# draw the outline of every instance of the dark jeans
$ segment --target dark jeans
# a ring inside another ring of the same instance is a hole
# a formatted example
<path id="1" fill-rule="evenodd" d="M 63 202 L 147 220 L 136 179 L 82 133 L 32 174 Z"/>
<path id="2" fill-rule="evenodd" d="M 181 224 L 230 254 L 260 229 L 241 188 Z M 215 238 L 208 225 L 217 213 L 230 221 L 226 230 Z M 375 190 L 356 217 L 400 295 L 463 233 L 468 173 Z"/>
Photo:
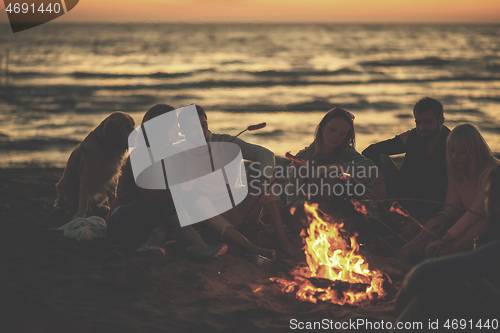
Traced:
<path id="1" fill-rule="evenodd" d="M 110 216 L 106 222 L 108 229 L 108 235 L 116 240 L 127 249 L 134 250 L 139 246 L 145 242 L 153 230 L 160 225 L 164 225 L 168 227 L 176 228 L 180 227 L 176 216 L 176 212 L 173 202 L 155 201 L 147 199 L 141 196 L 128 204 L 120 207 L 114 214 Z"/>

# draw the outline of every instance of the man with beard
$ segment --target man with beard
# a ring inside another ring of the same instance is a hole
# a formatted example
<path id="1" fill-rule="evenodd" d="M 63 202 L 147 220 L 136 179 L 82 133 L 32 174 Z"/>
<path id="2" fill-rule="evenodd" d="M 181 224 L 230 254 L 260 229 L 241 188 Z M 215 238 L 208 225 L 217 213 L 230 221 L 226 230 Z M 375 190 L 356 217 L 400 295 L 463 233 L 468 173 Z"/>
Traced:
<path id="1" fill-rule="evenodd" d="M 438 100 L 425 96 L 414 105 L 413 111 L 416 127 L 396 136 L 392 139 L 373 144 L 364 150 L 363 154 L 374 161 L 380 168 L 386 181 L 387 193 L 388 198 L 398 198 L 419 199 L 444 202 L 446 197 L 447 185 L 446 158 L 446 139 L 450 131 L 444 124 L 443 106 Z M 415 200 L 402 202 L 412 215 L 418 218 L 427 219 L 433 216 L 442 209 L 441 205 L 427 203 Z M 389 156 L 406 153 L 403 163 L 399 171 Z"/>

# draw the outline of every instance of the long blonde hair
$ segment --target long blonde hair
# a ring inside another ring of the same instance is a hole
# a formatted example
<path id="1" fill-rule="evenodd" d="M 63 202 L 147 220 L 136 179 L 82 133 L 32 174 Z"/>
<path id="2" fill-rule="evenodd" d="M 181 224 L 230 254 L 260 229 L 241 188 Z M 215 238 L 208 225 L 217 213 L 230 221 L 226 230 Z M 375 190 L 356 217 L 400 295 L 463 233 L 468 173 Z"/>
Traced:
<path id="1" fill-rule="evenodd" d="M 478 178 L 488 164 L 500 163 L 500 161 L 495 158 L 492 153 L 490 148 L 476 127 L 472 124 L 464 123 L 456 126 L 449 134 L 447 140 L 447 148 L 446 157 L 448 176 L 449 180 L 463 180 L 463 176 L 453 162 L 451 156 L 451 150 L 454 149 L 464 150 L 470 159 L 470 178 Z"/>

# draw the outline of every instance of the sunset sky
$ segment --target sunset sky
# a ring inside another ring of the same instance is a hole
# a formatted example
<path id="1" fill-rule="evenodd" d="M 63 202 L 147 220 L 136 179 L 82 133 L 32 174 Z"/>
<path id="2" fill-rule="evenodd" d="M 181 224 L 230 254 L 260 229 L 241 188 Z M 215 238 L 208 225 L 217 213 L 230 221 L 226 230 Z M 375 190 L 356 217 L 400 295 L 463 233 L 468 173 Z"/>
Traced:
<path id="1" fill-rule="evenodd" d="M 219 0 L 81 0 L 75 8 L 68 14 L 58 19 L 59 22 L 242 22 L 320 22 L 325 23 L 348 22 L 431 22 L 500 22 L 500 0 L 376 0 Z M 6 22 L 6 13 L 2 12 L 0 20 Z"/>

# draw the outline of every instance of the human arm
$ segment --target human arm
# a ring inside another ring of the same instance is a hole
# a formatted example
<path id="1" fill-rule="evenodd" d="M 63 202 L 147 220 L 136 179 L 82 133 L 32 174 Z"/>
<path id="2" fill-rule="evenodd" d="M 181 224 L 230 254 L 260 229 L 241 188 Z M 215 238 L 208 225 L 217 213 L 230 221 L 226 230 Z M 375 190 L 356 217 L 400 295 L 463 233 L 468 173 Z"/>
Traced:
<path id="1" fill-rule="evenodd" d="M 391 139 L 379 142 L 371 145 L 364 150 L 362 154 L 371 160 L 377 163 L 379 154 L 395 155 L 404 153 L 406 150 L 406 143 L 411 131 L 407 131 L 398 135 Z"/>
<path id="2" fill-rule="evenodd" d="M 223 141 L 221 142 L 230 142 L 234 143 L 239 146 L 241 150 L 243 159 L 254 162 L 257 162 L 255 167 L 259 172 L 259 176 L 264 176 L 268 179 L 272 179 L 275 166 L 275 157 L 273 152 L 268 149 L 261 146 L 249 143 L 241 139 L 228 135 L 212 134 L 212 140 L 215 142 Z"/>
<path id="3" fill-rule="evenodd" d="M 453 225 L 454 222 L 457 221 L 463 211 L 463 207 L 458 190 L 457 186 L 455 181 L 449 181 L 448 183 L 447 196 L 443 211 L 439 212 L 436 217 L 431 218 L 425 223 L 425 227 L 438 235 L 447 225 Z M 447 233 L 444 236 L 428 244 L 425 249 L 427 256 L 432 257 L 441 253 L 450 243 L 453 237 Z"/>
<path id="4" fill-rule="evenodd" d="M 437 213 L 437 216 L 429 219 L 425 225 L 429 229 L 430 229 L 436 233 L 440 233 L 446 226 L 450 226 L 454 224 L 460 217 L 463 214 L 464 210 L 462 201 L 460 197 L 459 190 L 457 186 L 457 182 L 449 179 L 447 189 L 447 193 L 444 207 L 442 211 Z"/>
<path id="5" fill-rule="evenodd" d="M 477 237 L 486 233 L 488 229 L 490 224 L 488 219 L 481 219 L 474 224 L 463 234 L 456 239 L 450 239 L 446 246 L 442 249 L 441 254 L 446 255 L 453 254 L 457 252 L 473 250 L 474 246 L 474 241 Z M 449 235 L 448 233 L 444 236 Z"/>
<path id="6" fill-rule="evenodd" d="M 373 178 L 373 175 L 370 175 L 371 172 L 370 167 L 375 168 L 374 162 L 356 151 L 353 147 L 349 146 L 342 152 L 340 154 L 335 163 L 317 166 L 316 171 L 312 174 L 316 177 L 323 177 L 326 175 L 330 175 L 341 176 L 344 172 L 359 180 L 366 178 Z"/>
<path id="7" fill-rule="evenodd" d="M 485 218 L 485 205 L 484 203 L 486 199 L 486 188 L 492 168 L 490 167 L 486 167 L 479 177 L 478 182 L 477 191 L 474 202 L 469 209 L 469 211 L 466 211 L 457 221 L 447 232 L 451 237 L 453 239 L 458 239 L 462 235 L 470 228 L 479 221 Z"/>
<path id="8" fill-rule="evenodd" d="M 448 190 L 445 208 L 442 213 L 438 213 L 438 217 L 444 217 L 445 221 L 441 225 L 441 229 L 444 224 L 453 224 L 442 238 L 431 243 L 426 248 L 426 252 L 428 256 L 440 254 L 449 254 L 463 250 L 470 249 L 475 238 L 484 234 L 488 230 L 489 223 L 485 216 L 485 209 L 484 203 L 486 199 L 486 193 L 485 189 L 492 169 L 488 166 L 481 174 L 478 181 L 477 194 L 474 201 L 469 210 L 464 212 L 463 204 L 460 198 L 459 188 L 456 186 L 456 182 L 450 181 L 448 186 Z"/>
<path id="9" fill-rule="evenodd" d="M 337 164 L 336 165 L 340 166 L 339 170 L 350 175 L 353 178 L 363 183 L 373 183 L 378 173 L 378 170 L 374 162 L 358 152 L 352 147 L 348 147 L 341 155 Z"/>

